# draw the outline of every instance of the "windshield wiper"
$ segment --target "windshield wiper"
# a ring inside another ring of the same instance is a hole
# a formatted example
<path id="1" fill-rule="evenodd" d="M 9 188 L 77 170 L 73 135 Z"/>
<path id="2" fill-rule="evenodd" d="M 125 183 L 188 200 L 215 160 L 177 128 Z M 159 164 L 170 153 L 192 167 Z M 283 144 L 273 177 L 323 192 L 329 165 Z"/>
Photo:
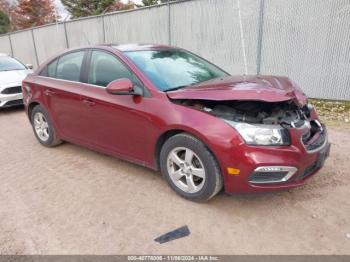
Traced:
<path id="1" fill-rule="evenodd" d="M 191 85 L 181 85 L 183 86 L 179 86 L 175 87 L 165 90 L 165 92 L 179 90 L 180 89 L 185 88 Z"/>
<path id="2" fill-rule="evenodd" d="M 198 82 L 187 85 L 184 85 L 168 89 L 163 92 L 173 91 L 184 88 L 192 86 L 198 84 L 200 84 L 216 79 L 221 77 L 217 77 L 215 78 L 214 78 Z"/>
<path id="3" fill-rule="evenodd" d="M 181 89 L 192 86 L 197 84 L 199 83 L 191 83 L 193 84 L 184 85 L 175 87 L 165 90 L 165 92 L 178 90 Z"/>

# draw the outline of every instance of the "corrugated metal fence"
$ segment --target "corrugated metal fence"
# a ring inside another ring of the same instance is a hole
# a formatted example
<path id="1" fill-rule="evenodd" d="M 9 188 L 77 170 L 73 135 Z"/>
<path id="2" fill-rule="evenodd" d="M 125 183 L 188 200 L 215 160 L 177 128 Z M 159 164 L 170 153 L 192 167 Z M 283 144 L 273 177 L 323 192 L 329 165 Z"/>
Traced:
<path id="1" fill-rule="evenodd" d="M 309 96 L 319 98 L 350 100 L 350 0 L 190 0 L 156 6 L 86 18 L 31 29 L 0 36 L 0 52 L 9 53 L 26 63 L 32 63 L 35 67 L 60 50 L 76 46 L 101 43 L 130 43 L 135 42 L 169 44 L 185 48 L 201 55 L 217 64 L 232 74 L 242 74 L 246 71 L 244 61 L 246 61 L 248 74 L 263 74 L 286 75 L 298 82 Z M 244 44 L 245 52 L 241 49 Z"/>

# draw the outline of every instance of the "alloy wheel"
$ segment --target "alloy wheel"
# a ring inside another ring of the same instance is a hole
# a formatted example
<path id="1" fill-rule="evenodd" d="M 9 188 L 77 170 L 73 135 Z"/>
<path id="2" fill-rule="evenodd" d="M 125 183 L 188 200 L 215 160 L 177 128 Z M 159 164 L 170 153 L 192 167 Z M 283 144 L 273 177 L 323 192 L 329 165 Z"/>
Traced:
<path id="1" fill-rule="evenodd" d="M 34 116 L 34 122 L 33 120 L 35 132 L 41 141 L 45 142 L 50 138 L 49 131 L 49 125 L 46 118 L 43 113 L 39 112 L 36 112 Z"/>
<path id="2" fill-rule="evenodd" d="M 204 166 L 201 160 L 191 149 L 184 147 L 177 147 L 171 150 L 167 158 L 167 169 L 170 177 L 173 183 L 180 189 L 185 192 L 190 193 L 196 193 L 202 189 L 206 179 L 206 174 Z"/>

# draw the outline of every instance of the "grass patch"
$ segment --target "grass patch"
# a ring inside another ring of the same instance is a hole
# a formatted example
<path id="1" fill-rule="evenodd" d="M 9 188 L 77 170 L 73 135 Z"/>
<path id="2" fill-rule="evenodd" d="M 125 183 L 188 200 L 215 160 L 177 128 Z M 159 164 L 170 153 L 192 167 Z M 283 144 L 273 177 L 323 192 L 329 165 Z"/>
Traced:
<path id="1" fill-rule="evenodd" d="M 315 106 L 317 112 L 321 120 L 327 124 L 331 126 L 336 126 L 341 125 L 338 127 L 344 127 L 350 128 L 350 101 L 336 101 L 332 100 L 314 99 L 309 99 L 309 102 L 314 106 Z"/>

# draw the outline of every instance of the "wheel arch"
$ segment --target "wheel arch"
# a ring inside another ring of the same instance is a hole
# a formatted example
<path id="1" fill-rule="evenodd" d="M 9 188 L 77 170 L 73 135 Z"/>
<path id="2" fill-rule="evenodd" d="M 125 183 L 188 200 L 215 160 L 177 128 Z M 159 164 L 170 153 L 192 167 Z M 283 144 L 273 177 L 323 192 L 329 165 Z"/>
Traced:
<path id="1" fill-rule="evenodd" d="M 158 139 L 155 146 L 155 166 L 158 171 L 160 168 L 160 155 L 161 149 L 165 142 L 171 137 L 180 133 L 186 133 L 188 132 L 182 129 L 170 129 L 172 130 L 168 130 L 161 134 Z"/>
<path id="2" fill-rule="evenodd" d="M 160 153 L 161 149 L 164 144 L 169 138 L 181 133 L 185 133 L 190 135 L 201 141 L 213 156 L 216 161 L 220 171 L 222 177 L 224 177 L 222 171 L 221 165 L 216 155 L 209 144 L 206 140 L 202 135 L 195 131 L 190 130 L 186 128 L 173 128 L 175 129 L 170 129 L 162 133 L 159 137 L 156 143 L 155 150 L 155 159 L 156 169 L 159 170 L 160 168 Z"/>
<path id="3" fill-rule="evenodd" d="M 33 110 L 35 106 L 41 105 L 39 102 L 35 101 L 31 102 L 28 106 L 28 107 L 27 111 L 29 120 L 31 121 L 31 115 Z"/>

